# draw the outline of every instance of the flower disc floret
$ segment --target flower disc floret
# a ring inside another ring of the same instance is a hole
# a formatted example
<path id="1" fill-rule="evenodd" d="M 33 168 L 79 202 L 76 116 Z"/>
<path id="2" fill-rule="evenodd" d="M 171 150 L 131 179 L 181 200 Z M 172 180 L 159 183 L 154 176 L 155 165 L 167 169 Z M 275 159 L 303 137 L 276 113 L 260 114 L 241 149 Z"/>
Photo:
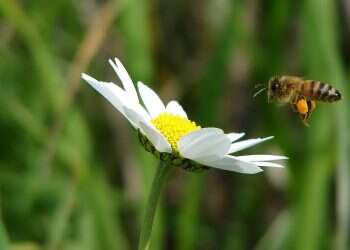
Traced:
<path id="1" fill-rule="evenodd" d="M 150 121 L 163 135 L 167 140 L 172 147 L 173 151 L 178 152 L 178 148 L 177 143 L 181 138 L 189 133 L 200 129 L 201 127 L 197 125 L 194 121 L 192 121 L 180 116 L 167 113 L 163 113 Z"/>

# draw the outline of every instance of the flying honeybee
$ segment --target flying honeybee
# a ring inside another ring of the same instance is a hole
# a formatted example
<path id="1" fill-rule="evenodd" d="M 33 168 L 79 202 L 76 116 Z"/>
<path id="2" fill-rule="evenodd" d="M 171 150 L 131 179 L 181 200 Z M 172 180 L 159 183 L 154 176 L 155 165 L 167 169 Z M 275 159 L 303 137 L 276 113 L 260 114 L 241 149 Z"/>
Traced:
<path id="1" fill-rule="evenodd" d="M 308 125 L 307 121 L 316 106 L 316 101 L 329 102 L 335 102 L 340 100 L 341 96 L 340 92 L 330 85 L 320 81 L 310 80 L 306 80 L 300 77 L 292 76 L 277 76 L 270 78 L 267 89 L 268 101 L 269 102 L 290 103 L 292 109 L 298 113 L 301 119 L 305 125 Z"/>

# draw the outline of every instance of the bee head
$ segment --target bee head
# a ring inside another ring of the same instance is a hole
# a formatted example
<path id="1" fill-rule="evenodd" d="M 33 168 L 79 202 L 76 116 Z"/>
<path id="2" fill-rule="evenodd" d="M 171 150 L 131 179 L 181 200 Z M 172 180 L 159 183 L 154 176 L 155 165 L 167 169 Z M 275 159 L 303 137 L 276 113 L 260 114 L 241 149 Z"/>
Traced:
<path id="1" fill-rule="evenodd" d="M 281 84 L 278 76 L 277 76 L 270 78 L 270 79 L 268 83 L 268 92 L 267 90 L 268 96 L 268 102 L 271 102 L 276 100 L 282 91 L 282 86 Z"/>

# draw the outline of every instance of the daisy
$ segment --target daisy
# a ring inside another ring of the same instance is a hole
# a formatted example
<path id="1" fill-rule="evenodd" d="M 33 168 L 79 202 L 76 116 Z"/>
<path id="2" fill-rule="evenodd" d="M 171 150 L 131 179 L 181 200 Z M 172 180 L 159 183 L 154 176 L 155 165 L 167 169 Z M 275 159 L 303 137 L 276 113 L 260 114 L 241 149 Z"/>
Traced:
<path id="1" fill-rule="evenodd" d="M 109 62 L 119 78 L 122 84 L 123 88 L 113 83 L 99 81 L 86 74 L 82 74 L 82 78 L 87 82 L 110 102 L 131 124 L 138 132 L 139 139 L 144 148 L 166 163 L 191 171 L 199 171 L 210 167 L 247 174 L 254 174 L 263 171 L 261 167 L 284 167 L 271 161 L 287 159 L 286 157 L 274 155 L 245 155 L 241 156 L 231 155 L 240 151 L 258 144 L 273 138 L 272 136 L 264 138 L 260 138 L 237 141 L 245 135 L 244 133 L 226 133 L 221 129 L 212 127 L 208 128 L 203 128 L 189 119 L 185 111 L 177 101 L 171 101 L 165 105 L 156 93 L 150 88 L 141 82 L 137 83 L 138 92 L 134 84 L 125 68 L 116 57 L 113 62 L 110 58 Z M 143 102 L 140 102 L 139 96 Z"/>

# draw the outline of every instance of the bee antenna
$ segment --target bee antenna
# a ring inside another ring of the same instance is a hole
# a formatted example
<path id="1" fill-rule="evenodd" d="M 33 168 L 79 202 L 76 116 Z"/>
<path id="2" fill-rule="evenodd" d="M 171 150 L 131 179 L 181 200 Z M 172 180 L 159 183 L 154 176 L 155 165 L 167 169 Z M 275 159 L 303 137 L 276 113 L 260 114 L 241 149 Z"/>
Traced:
<path id="1" fill-rule="evenodd" d="M 256 92 L 253 96 L 253 98 L 254 98 L 261 93 L 266 90 L 266 87 L 265 87 L 261 89 Z"/>

